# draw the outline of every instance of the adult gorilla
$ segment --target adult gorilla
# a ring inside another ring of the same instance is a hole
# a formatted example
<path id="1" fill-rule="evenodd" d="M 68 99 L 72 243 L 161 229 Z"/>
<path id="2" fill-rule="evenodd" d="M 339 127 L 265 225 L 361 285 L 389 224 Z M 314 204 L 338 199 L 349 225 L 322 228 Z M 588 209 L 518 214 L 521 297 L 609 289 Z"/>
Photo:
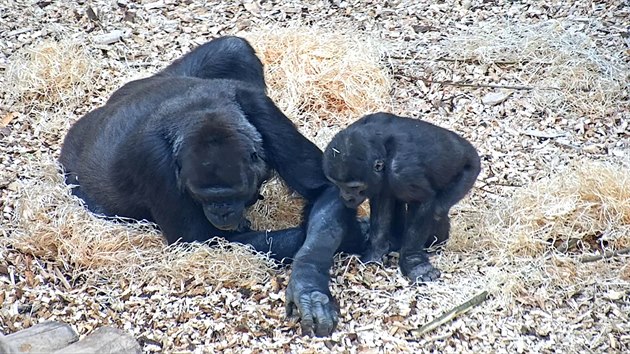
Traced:
<path id="1" fill-rule="evenodd" d="M 120 216 L 153 221 L 158 224 L 170 244 L 176 241 L 204 241 L 213 236 L 222 236 L 229 240 L 253 245 L 256 250 L 270 253 L 274 258 L 294 257 L 293 269 L 286 296 L 288 315 L 298 309 L 304 332 L 327 336 L 336 327 L 338 312 L 328 288 L 329 273 L 334 253 L 340 248 L 352 252 L 360 251 L 364 238 L 353 210 L 345 207 L 335 186 L 328 182 L 322 171 L 322 151 L 302 135 L 266 94 L 262 65 L 248 41 L 235 37 L 222 37 L 200 46 L 151 77 L 130 82 L 115 92 L 103 106 L 87 114 L 74 124 L 65 138 L 60 159 L 66 173 L 66 182 L 74 186 L 73 193 L 81 198 L 93 212 L 111 216 Z M 302 227 L 270 232 L 251 231 L 243 215 L 245 208 L 257 201 L 261 184 L 268 178 L 270 169 L 274 169 L 288 185 L 307 200 Z"/>

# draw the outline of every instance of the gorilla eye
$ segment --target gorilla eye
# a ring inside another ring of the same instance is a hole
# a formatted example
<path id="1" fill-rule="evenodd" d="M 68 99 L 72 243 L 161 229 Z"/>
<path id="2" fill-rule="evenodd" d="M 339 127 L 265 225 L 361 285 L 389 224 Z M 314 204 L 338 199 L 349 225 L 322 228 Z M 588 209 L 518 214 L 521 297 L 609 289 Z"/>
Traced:
<path id="1" fill-rule="evenodd" d="M 383 170 L 384 166 L 384 162 L 381 160 L 376 160 L 374 163 L 374 171 L 379 172 Z"/>
<path id="2" fill-rule="evenodd" d="M 250 156 L 250 157 L 253 162 L 256 162 L 259 158 L 258 154 L 256 153 L 258 152 L 252 152 Z"/>

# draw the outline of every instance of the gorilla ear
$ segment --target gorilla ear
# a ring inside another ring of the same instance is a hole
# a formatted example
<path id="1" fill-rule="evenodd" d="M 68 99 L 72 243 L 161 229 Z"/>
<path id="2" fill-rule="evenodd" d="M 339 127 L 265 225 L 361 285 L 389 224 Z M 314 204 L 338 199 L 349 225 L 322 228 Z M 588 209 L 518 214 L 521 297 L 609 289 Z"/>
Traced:
<path id="1" fill-rule="evenodd" d="M 384 161 L 379 159 L 377 160 L 375 160 L 373 168 L 375 172 L 381 172 L 384 168 Z"/>

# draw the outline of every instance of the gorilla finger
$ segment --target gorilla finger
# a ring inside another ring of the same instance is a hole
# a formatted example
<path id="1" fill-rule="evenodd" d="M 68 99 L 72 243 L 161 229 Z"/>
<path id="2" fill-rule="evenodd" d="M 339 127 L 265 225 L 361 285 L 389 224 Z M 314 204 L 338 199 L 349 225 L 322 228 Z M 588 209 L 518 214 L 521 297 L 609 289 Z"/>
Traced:
<path id="1" fill-rule="evenodd" d="M 288 319 L 292 318 L 296 315 L 296 311 L 295 310 L 297 309 L 295 305 L 292 301 L 287 301 L 285 305 L 285 317 Z"/>
<path id="2" fill-rule="evenodd" d="M 317 337 L 322 337 L 330 335 L 334 330 L 335 326 L 333 314 L 331 313 L 330 309 L 325 307 L 322 303 L 318 302 L 313 305 L 314 318 L 318 321 L 315 329 L 315 333 Z"/>
<path id="3" fill-rule="evenodd" d="M 313 317 L 309 311 L 308 313 L 304 313 L 302 314 L 302 318 L 300 322 L 302 333 L 302 335 L 312 336 L 314 333 L 315 323 Z"/>

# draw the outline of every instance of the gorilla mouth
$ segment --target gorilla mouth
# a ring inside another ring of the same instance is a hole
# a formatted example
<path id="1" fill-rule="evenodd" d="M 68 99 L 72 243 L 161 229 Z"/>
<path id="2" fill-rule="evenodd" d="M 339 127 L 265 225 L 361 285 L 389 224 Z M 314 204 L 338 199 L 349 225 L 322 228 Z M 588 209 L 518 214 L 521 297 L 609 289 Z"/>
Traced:
<path id="1" fill-rule="evenodd" d="M 217 216 L 210 213 L 206 213 L 206 217 L 209 222 L 216 228 L 223 231 L 237 231 L 242 222 L 242 217 L 234 215 L 230 217 L 221 216 Z"/>
<path id="2" fill-rule="evenodd" d="M 218 229 L 224 231 L 234 231 L 238 229 L 238 223 L 237 225 L 229 224 L 212 224 Z"/>

